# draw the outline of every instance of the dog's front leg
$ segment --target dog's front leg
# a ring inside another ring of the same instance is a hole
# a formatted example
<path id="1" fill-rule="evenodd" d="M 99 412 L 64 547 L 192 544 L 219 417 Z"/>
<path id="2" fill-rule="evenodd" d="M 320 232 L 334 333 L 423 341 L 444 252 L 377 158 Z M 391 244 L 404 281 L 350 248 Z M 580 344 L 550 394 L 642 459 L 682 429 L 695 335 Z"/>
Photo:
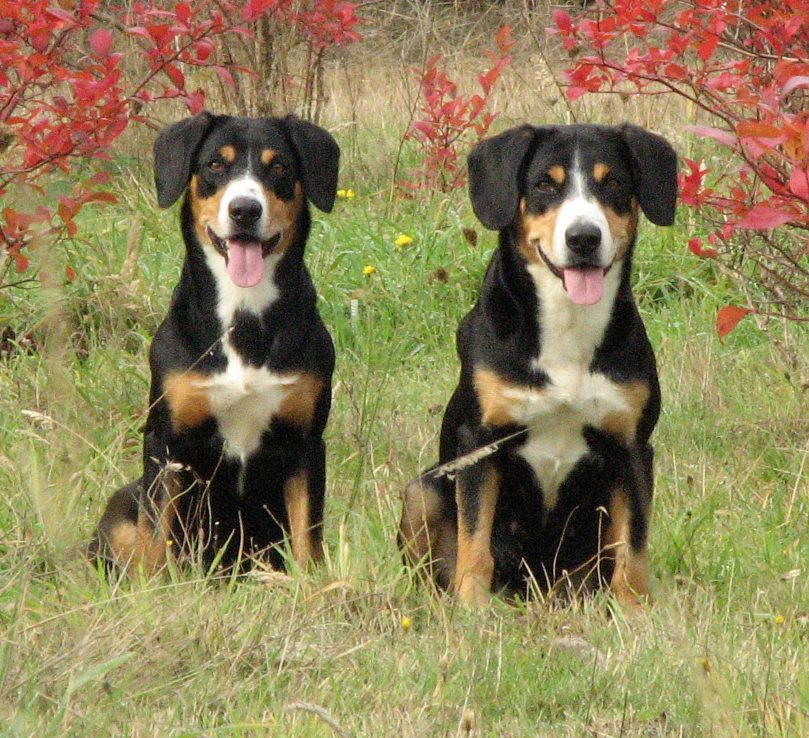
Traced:
<path id="1" fill-rule="evenodd" d="M 642 449 L 632 448 L 629 452 L 628 472 L 623 484 L 613 489 L 609 502 L 609 523 L 605 537 L 606 549 L 615 562 L 610 586 L 622 609 L 635 610 L 649 597 L 649 571 L 647 537 L 652 495 L 651 459 L 652 449 Z"/>
<path id="2" fill-rule="evenodd" d="M 322 523 L 325 477 L 325 451 L 322 439 L 308 441 L 302 467 L 287 478 L 284 484 L 284 500 L 289 526 L 289 538 L 293 557 L 298 567 L 304 569 L 312 562 L 317 563 L 321 561 L 323 555 L 322 544 Z"/>
<path id="3" fill-rule="evenodd" d="M 470 605 L 480 605 L 487 601 L 492 587 L 494 568 L 494 562 L 491 550 L 491 538 L 500 480 L 500 473 L 489 458 L 457 473 L 456 498 L 458 513 L 458 543 L 454 585 L 456 593 L 463 602 Z"/>

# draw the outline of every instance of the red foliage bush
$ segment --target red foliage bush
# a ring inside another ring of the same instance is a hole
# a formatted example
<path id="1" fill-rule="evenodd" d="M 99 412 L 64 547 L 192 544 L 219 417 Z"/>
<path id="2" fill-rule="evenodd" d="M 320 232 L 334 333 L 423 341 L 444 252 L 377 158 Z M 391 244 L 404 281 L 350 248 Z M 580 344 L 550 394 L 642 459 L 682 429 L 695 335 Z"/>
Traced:
<path id="1" fill-rule="evenodd" d="M 510 60 L 508 53 L 514 44 L 509 26 L 502 26 L 495 35 L 497 50 L 486 52 L 492 64 L 477 77 L 482 91 L 466 97 L 458 93 L 457 83 L 453 82 L 439 66 L 443 56 L 439 55 L 431 57 L 420 72 L 420 87 L 422 103 L 418 113 L 423 116 L 413 122 L 405 138 L 417 140 L 420 149 L 421 167 L 414 182 L 403 183 L 411 189 L 425 188 L 445 192 L 461 187 L 465 184 L 466 174 L 461 162 L 464 149 L 484 137 L 497 115 L 486 110 L 494 87 Z M 470 141 L 470 132 L 474 135 Z"/>
<path id="2" fill-rule="evenodd" d="M 698 0 L 686 3 L 657 0 L 602 0 L 575 18 L 556 10 L 552 32 L 560 34 L 566 49 L 576 57 L 567 73 L 567 96 L 573 100 L 587 93 L 632 91 L 644 94 L 674 93 L 690 101 L 705 113 L 711 125 L 691 127 L 694 134 L 714 140 L 727 150 L 729 166 L 713 172 L 704 163 L 686 159 L 680 192 L 682 202 L 698 211 L 708 226 L 707 249 L 699 236 L 690 240 L 689 249 L 698 256 L 721 259 L 758 292 L 754 310 L 804 320 L 809 294 L 809 114 L 806 91 L 809 86 L 809 0 L 741 3 L 737 0 Z M 736 310 L 717 326 L 725 334 L 746 313 Z"/>

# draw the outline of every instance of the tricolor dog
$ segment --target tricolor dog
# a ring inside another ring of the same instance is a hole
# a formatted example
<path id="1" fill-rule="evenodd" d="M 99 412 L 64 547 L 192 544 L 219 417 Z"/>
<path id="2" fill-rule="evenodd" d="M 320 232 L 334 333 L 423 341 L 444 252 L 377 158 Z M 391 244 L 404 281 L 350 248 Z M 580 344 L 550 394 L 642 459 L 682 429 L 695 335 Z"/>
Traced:
<path id="1" fill-rule="evenodd" d="M 294 559 L 301 566 L 320 558 L 325 479 L 325 451 L 322 436 L 330 408 L 334 349 L 317 309 L 315 288 L 302 258 L 310 229 L 309 202 L 326 213 L 332 209 L 337 184 L 339 149 L 329 132 L 297 118 L 240 118 L 202 113 L 165 128 L 154 145 L 155 177 L 159 206 L 169 207 L 185 193 L 180 216 L 186 256 L 168 313 L 155 335 L 150 350 L 151 388 L 144 436 L 142 477 L 112 494 L 89 550 L 113 565 L 137 565 L 152 573 L 166 563 L 167 552 L 200 553 L 204 564 L 230 566 L 247 556 L 262 556 L 274 566 L 283 565 L 282 543 L 289 542 Z"/>
<path id="2" fill-rule="evenodd" d="M 474 212 L 485 227 L 499 232 L 499 243 L 486 272 L 478 301 L 460 324 L 456 341 L 461 364 L 460 381 L 446 409 L 441 430 L 439 463 L 406 488 L 399 542 L 410 561 L 424 565 L 442 588 L 452 588 L 463 601 L 477 604 L 493 590 L 524 590 L 531 579 L 546 589 L 562 582 L 579 587 L 608 582 L 620 603 L 636 604 L 648 594 L 647 540 L 652 496 L 653 449 L 649 441 L 660 411 L 660 394 L 654 356 L 630 288 L 631 265 L 640 211 L 657 226 L 673 224 L 677 190 L 675 153 L 665 139 L 634 126 L 571 125 L 515 128 L 479 144 L 469 156 L 469 185 Z"/>

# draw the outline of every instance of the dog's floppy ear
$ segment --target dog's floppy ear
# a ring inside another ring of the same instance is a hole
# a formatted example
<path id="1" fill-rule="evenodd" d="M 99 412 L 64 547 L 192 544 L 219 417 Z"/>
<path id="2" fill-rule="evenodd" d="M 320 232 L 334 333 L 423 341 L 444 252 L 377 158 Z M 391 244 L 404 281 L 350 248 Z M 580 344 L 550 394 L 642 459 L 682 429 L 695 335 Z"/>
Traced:
<path id="1" fill-rule="evenodd" d="M 327 213 L 331 211 L 334 203 L 337 185 L 340 150 L 336 141 L 325 129 L 289 114 L 284 121 L 298 154 L 302 167 L 302 178 L 304 193 L 309 200 L 320 210 Z"/>
<path id="2" fill-rule="evenodd" d="M 155 180 L 159 207 L 166 208 L 173 204 L 184 192 L 189 182 L 193 159 L 200 144 L 217 117 L 204 110 L 195 116 L 182 120 L 163 129 L 154 144 L 154 162 Z"/>
<path id="3" fill-rule="evenodd" d="M 479 143 L 468 156 L 469 186 L 471 202 L 476 216 L 485 227 L 494 230 L 501 230 L 511 223 L 518 208 L 520 191 L 519 175 L 522 164 L 536 137 L 536 129 L 528 124 L 512 129 Z"/>
<path id="4" fill-rule="evenodd" d="M 653 224 L 666 226 L 674 223 L 677 195 L 677 160 L 676 153 L 666 139 L 634 125 L 625 124 L 619 128 L 621 135 L 631 154 L 631 167 L 640 206 L 646 216 Z"/>

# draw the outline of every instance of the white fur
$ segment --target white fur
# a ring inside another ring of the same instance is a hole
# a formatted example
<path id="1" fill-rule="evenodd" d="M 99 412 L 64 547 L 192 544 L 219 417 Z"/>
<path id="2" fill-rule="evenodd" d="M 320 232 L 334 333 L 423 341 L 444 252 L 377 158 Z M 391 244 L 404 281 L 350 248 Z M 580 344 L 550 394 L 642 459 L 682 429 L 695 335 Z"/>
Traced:
<path id="1" fill-rule="evenodd" d="M 225 455 L 243 463 L 259 448 L 263 433 L 267 429 L 297 377 L 293 375 L 280 375 L 265 368 L 246 365 L 231 344 L 228 333 L 238 310 L 245 310 L 260 315 L 278 299 L 280 293 L 274 279 L 276 266 L 284 254 L 271 254 L 264 259 L 264 273 L 258 284 L 248 288 L 239 287 L 230 278 L 223 256 L 212 246 L 205 244 L 203 248 L 208 266 L 216 282 L 216 310 L 222 333 L 222 348 L 227 360 L 225 370 L 203 381 L 220 432 L 225 440 Z M 230 183 L 223 194 L 218 213 L 217 234 L 224 239 L 230 235 L 229 204 L 235 197 L 244 196 L 257 198 L 261 202 L 263 212 L 257 232 L 263 241 L 273 236 L 268 216 L 269 210 L 262 188 L 255 178 L 245 176 Z"/>
<path id="2" fill-rule="evenodd" d="M 223 256 L 215 250 L 213 246 L 203 245 L 207 264 L 215 279 L 217 290 L 217 299 L 216 310 L 223 333 L 231 326 L 236 311 L 240 309 L 246 310 L 258 315 L 276 301 L 279 295 L 279 291 L 274 281 L 275 269 L 283 254 L 271 254 L 264 259 L 264 273 L 258 284 L 249 288 L 240 287 L 234 283 L 228 273 Z"/>
<path id="3" fill-rule="evenodd" d="M 228 183 L 222 195 L 217 215 L 216 233 L 222 238 L 228 238 L 232 233 L 232 227 L 229 212 L 230 203 L 237 197 L 245 197 L 257 200 L 262 205 L 262 214 L 257 224 L 257 233 L 261 240 L 266 240 L 274 235 L 269 216 L 269 208 L 263 187 L 260 182 L 251 176 L 245 175 Z"/>
<path id="4" fill-rule="evenodd" d="M 262 436 L 279 410 L 284 399 L 298 379 L 297 375 L 275 373 L 264 367 L 254 367 L 245 365 L 226 337 L 223 341 L 223 349 L 227 359 L 227 369 L 198 383 L 205 388 L 212 412 L 217 421 L 219 431 L 225 440 L 225 453 L 227 457 L 245 462 L 260 446 Z"/>
<path id="5" fill-rule="evenodd" d="M 606 268 L 615 257 L 619 245 L 613 240 L 607 219 L 601 206 L 593 195 L 588 191 L 576 157 L 570 172 L 571 182 L 571 193 L 563 202 L 558 212 L 552 237 L 551 251 L 555 266 L 561 269 L 576 261 L 568 252 L 565 234 L 569 227 L 577 223 L 587 223 L 597 226 L 601 234 L 601 242 L 597 254 L 597 263 Z"/>
<path id="6" fill-rule="evenodd" d="M 546 508 L 551 510 L 557 502 L 559 488 L 574 466 L 588 451 L 582 432 L 585 425 L 598 426 L 608 413 L 628 411 L 625 399 L 618 386 L 603 375 L 589 370 L 594 353 L 603 338 L 620 283 L 621 263 L 614 263 L 605 276 L 604 295 L 595 305 L 578 305 L 572 302 L 559 279 L 542 264 L 531 264 L 527 268 L 534 282 L 540 306 L 537 317 L 541 334 L 540 354 L 531 360 L 530 368 L 544 372 L 550 380 L 542 390 L 526 390 L 513 397 L 512 412 L 517 420 L 529 428 L 529 436 L 519 453 L 532 467 L 542 487 Z M 617 245 L 613 242 L 603 210 L 585 193 L 582 174 L 573 168 L 574 196 L 561 206 L 554 232 L 554 254 L 567 254 L 563 234 L 573 222 L 584 218 L 598 225 L 602 232 L 601 263 L 607 266 L 614 258 Z"/>

